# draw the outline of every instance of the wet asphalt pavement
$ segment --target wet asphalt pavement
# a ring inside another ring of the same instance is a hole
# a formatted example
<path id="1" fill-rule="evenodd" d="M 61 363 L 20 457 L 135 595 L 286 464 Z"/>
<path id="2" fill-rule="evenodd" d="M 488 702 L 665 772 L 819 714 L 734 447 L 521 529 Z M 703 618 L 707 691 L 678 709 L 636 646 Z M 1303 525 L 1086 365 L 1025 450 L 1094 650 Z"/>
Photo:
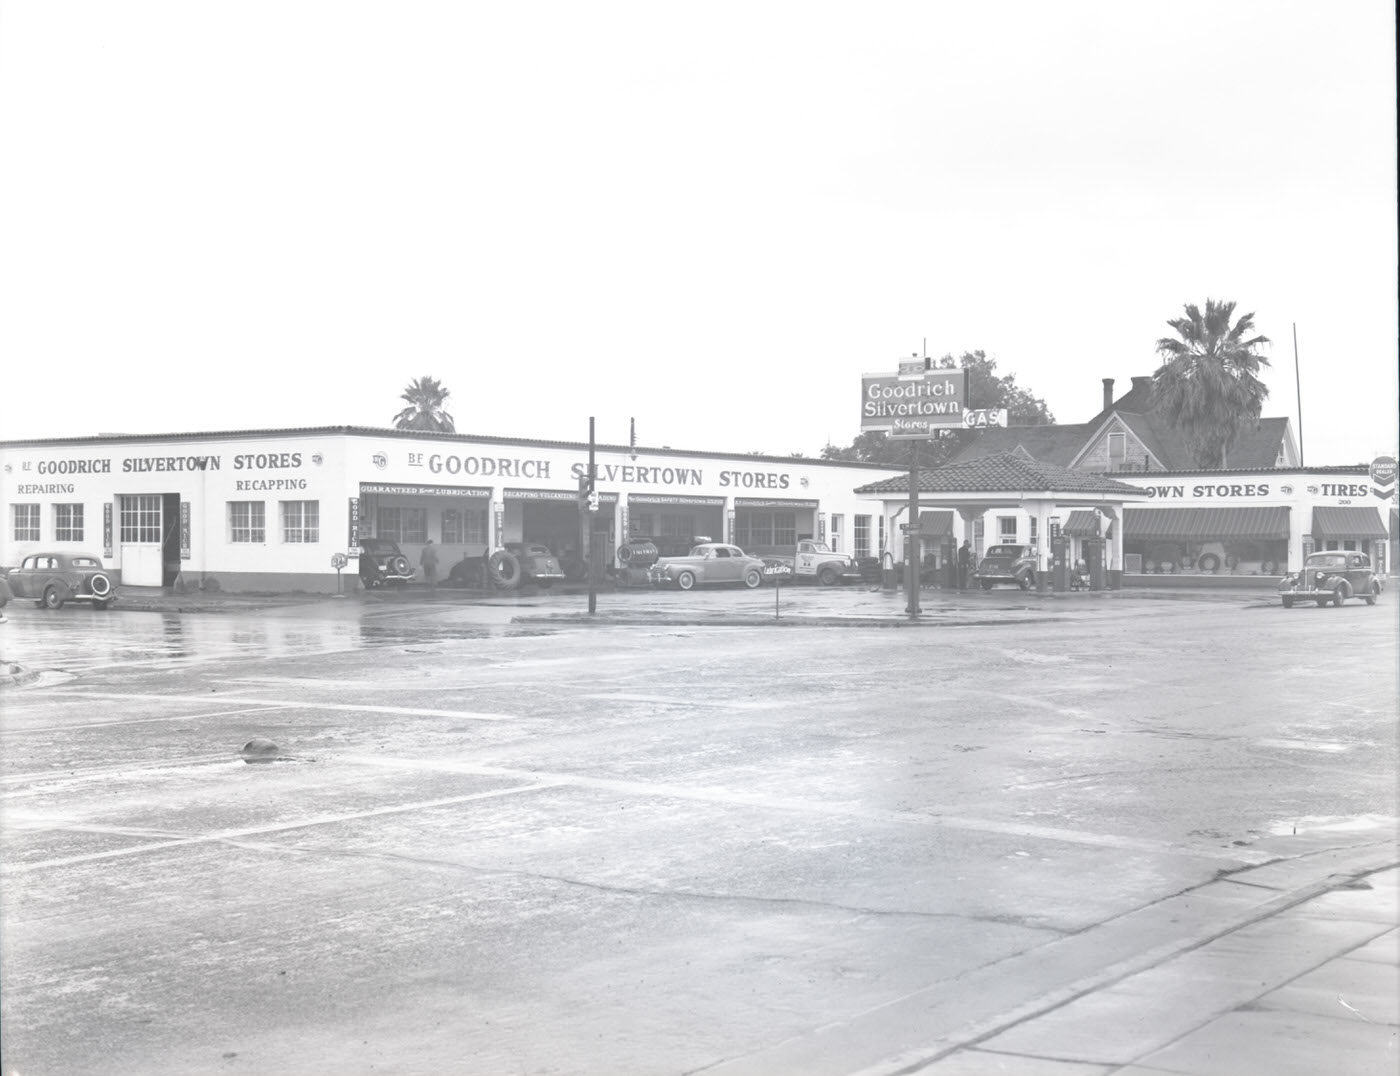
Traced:
<path id="1" fill-rule="evenodd" d="M 1396 624 L 1393 604 L 1283 611 L 1270 591 L 1163 595 L 926 594 L 918 631 L 881 629 L 908 622 L 898 593 L 769 591 L 604 595 L 590 623 L 579 595 L 525 595 L 486 602 L 414 593 L 200 612 L 9 608 L 0 653 L 39 676 L 0 689 L 1 997 L 7 1074 L 887 1072 L 1014 1025 L 1029 1004 L 1191 948 L 1273 899 L 1396 862 Z M 256 737 L 279 745 L 279 761 L 247 764 L 238 752 Z M 1209 887 L 1254 877 L 1226 902 Z"/>

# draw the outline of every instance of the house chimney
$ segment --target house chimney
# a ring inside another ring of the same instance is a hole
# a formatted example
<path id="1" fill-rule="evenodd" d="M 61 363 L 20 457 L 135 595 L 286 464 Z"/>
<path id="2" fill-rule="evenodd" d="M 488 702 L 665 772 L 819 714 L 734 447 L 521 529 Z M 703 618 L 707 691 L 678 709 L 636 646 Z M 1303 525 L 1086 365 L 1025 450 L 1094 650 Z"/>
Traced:
<path id="1" fill-rule="evenodd" d="M 1113 392 L 1114 378 L 1103 378 L 1103 410 L 1107 411 L 1111 408 L 1113 399 Z"/>
<path id="2" fill-rule="evenodd" d="M 1131 378 L 1133 390 L 1140 390 L 1150 393 L 1153 381 L 1153 377 L 1149 376 L 1135 376 Z"/>

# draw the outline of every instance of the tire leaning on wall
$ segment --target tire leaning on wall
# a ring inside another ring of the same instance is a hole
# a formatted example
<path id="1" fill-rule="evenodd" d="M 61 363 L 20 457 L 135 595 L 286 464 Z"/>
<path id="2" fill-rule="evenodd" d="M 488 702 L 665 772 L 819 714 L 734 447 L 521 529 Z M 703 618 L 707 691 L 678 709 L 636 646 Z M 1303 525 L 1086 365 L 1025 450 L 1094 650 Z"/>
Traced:
<path id="1" fill-rule="evenodd" d="M 510 551 L 502 549 L 492 553 L 487 562 L 487 574 L 493 584 L 501 589 L 515 589 L 521 583 L 522 571 L 519 559 Z"/>

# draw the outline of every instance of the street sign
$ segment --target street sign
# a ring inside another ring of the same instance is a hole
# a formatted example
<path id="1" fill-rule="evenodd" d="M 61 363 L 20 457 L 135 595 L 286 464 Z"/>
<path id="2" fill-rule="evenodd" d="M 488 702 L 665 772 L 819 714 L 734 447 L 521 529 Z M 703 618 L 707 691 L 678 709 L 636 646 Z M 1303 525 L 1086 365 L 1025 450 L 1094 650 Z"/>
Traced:
<path id="1" fill-rule="evenodd" d="M 968 428 L 977 428 L 993 426 L 1008 427 L 1008 411 L 1004 409 L 975 409 L 963 411 L 963 425 Z"/>

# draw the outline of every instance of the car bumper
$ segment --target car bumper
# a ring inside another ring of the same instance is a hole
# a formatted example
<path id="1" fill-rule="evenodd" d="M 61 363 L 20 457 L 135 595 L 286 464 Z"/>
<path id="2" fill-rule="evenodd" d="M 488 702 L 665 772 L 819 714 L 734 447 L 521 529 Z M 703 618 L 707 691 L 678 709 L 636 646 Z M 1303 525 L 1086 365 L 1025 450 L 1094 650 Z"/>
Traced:
<path id="1" fill-rule="evenodd" d="M 1305 600 L 1309 600 L 1321 598 L 1333 598 L 1336 588 L 1328 587 L 1323 589 L 1315 588 L 1294 588 L 1280 589 L 1281 596 Z"/>

